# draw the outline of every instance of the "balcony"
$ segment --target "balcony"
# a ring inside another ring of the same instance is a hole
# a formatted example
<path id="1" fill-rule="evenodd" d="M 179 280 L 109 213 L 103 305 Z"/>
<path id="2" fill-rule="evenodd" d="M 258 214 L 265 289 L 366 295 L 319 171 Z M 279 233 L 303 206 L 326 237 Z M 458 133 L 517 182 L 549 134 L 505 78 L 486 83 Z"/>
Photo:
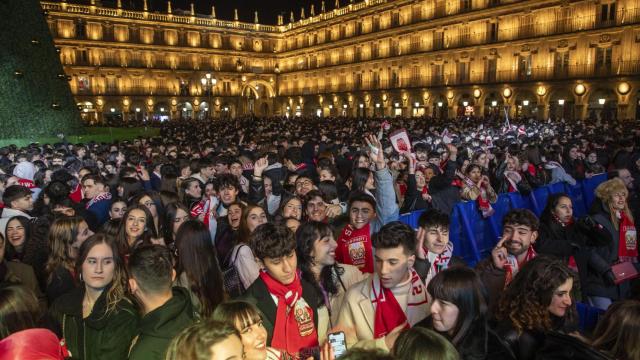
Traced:
<path id="1" fill-rule="evenodd" d="M 593 64 L 587 65 L 575 65 L 563 67 L 560 71 L 558 67 L 535 67 L 526 72 L 514 70 L 483 72 L 471 72 L 468 76 L 460 77 L 453 74 L 441 74 L 433 76 L 414 76 L 398 78 L 395 82 L 388 79 L 378 81 L 364 79 L 358 87 L 342 83 L 316 87 L 307 90 L 307 94 L 319 94 L 329 92 L 345 92 L 357 90 L 367 91 L 376 90 L 385 90 L 445 86 L 468 85 L 475 84 L 508 83 L 546 81 L 573 79 L 587 79 L 606 78 L 620 76 L 634 76 L 640 73 L 640 60 L 634 61 L 617 62 L 605 67 L 597 67 Z M 292 91 L 283 91 L 282 96 L 303 95 L 294 91 L 297 89 L 289 89 Z"/>

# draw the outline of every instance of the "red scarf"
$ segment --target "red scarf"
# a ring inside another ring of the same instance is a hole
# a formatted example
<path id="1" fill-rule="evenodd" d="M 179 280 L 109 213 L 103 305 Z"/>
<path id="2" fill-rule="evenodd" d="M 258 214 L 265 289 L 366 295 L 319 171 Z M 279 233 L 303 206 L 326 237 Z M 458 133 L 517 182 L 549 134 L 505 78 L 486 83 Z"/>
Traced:
<path id="1" fill-rule="evenodd" d="M 487 193 L 486 189 L 487 185 L 483 183 L 479 190 L 480 190 L 480 194 L 477 198 L 478 207 L 482 214 L 483 218 L 490 217 L 495 212 L 491 205 L 491 204 L 487 197 Z M 465 176 L 464 181 L 467 187 L 477 187 L 477 184 L 471 179 Z"/>
<path id="2" fill-rule="evenodd" d="M 298 354 L 301 350 L 318 346 L 318 338 L 316 329 L 314 323 L 314 314 L 311 308 L 302 297 L 302 286 L 299 275 L 297 272 L 294 280 L 290 285 L 285 285 L 274 279 L 265 271 L 261 271 L 259 275 L 270 293 L 278 299 L 276 318 L 273 337 L 270 346 L 279 349 L 283 350 L 290 354 Z"/>
<path id="3" fill-rule="evenodd" d="M 411 280 L 408 302 L 406 310 L 402 309 L 391 289 L 384 288 L 380 282 L 379 278 L 376 273 L 372 276 L 371 291 L 371 300 L 375 307 L 374 330 L 374 338 L 377 339 L 385 336 L 398 326 L 405 324 L 407 329 L 410 327 L 408 312 L 415 310 L 414 312 L 421 312 L 426 315 L 425 306 L 428 302 L 422 281 L 416 271 L 412 269 L 410 270 Z M 415 318 L 415 314 L 410 318 Z"/>
<path id="4" fill-rule="evenodd" d="M 370 224 L 365 225 L 362 229 L 355 229 L 351 224 L 347 224 L 341 233 L 337 241 L 338 245 L 336 249 L 336 259 L 339 263 L 348 264 L 356 266 L 364 273 L 373 273 L 373 263 L 372 244 L 370 230 Z"/>
<path id="5" fill-rule="evenodd" d="M 519 262 L 514 255 L 508 254 L 507 259 L 507 264 L 505 264 L 504 268 L 506 272 L 505 284 L 505 288 L 508 286 L 521 267 L 529 261 L 537 256 L 537 254 L 532 246 L 530 245 L 527 251 L 525 258 L 523 262 Z"/>
<path id="6" fill-rule="evenodd" d="M 622 210 L 619 214 L 619 239 L 618 258 L 620 262 L 637 262 L 638 253 L 636 229 L 634 223 Z"/>

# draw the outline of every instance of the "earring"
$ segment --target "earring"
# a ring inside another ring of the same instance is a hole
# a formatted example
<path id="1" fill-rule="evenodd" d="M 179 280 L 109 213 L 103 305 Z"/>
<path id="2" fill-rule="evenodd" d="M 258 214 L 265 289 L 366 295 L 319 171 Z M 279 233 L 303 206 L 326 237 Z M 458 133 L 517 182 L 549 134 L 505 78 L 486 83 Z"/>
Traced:
<path id="1" fill-rule="evenodd" d="M 81 272 L 79 275 L 79 280 L 82 282 L 83 281 L 82 274 Z"/>

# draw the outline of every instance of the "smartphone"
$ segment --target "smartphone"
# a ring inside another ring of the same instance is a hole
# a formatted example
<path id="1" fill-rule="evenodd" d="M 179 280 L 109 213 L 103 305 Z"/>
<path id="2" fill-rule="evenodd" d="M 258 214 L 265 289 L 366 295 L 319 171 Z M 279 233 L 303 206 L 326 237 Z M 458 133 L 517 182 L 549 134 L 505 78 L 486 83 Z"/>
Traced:
<path id="1" fill-rule="evenodd" d="M 328 334 L 328 339 L 329 343 L 333 350 L 335 358 L 338 358 L 344 354 L 347 350 L 346 345 L 346 341 L 344 332 L 337 332 Z"/>

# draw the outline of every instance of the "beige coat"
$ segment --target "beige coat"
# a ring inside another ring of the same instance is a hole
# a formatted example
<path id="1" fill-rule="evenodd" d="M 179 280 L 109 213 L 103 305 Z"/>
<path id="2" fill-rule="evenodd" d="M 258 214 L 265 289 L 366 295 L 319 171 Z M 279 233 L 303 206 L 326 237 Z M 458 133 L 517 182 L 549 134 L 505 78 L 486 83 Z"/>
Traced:
<path id="1" fill-rule="evenodd" d="M 371 299 L 371 291 L 372 275 L 368 275 L 365 279 L 351 287 L 346 294 L 338 318 L 338 327 L 344 329 L 347 337 L 347 342 L 350 347 L 369 348 L 376 348 L 389 351 L 384 338 L 374 339 L 374 329 L 375 309 Z M 414 325 L 426 317 L 428 312 L 428 306 L 426 294 L 426 288 L 422 287 L 422 292 L 416 297 L 421 300 L 417 302 L 412 301 L 404 310 L 410 327 Z"/>
<path id="2" fill-rule="evenodd" d="M 321 345 L 326 338 L 327 334 L 338 322 L 338 319 L 343 302 L 344 296 L 347 290 L 355 284 L 364 279 L 369 274 L 363 274 L 356 266 L 345 264 L 338 265 L 344 269 L 344 273 L 339 277 L 342 284 L 338 283 L 338 292 L 329 298 L 330 305 L 332 310 L 330 314 L 326 306 L 322 306 L 318 308 L 318 314 L 319 318 L 318 325 L 318 334 Z"/>

